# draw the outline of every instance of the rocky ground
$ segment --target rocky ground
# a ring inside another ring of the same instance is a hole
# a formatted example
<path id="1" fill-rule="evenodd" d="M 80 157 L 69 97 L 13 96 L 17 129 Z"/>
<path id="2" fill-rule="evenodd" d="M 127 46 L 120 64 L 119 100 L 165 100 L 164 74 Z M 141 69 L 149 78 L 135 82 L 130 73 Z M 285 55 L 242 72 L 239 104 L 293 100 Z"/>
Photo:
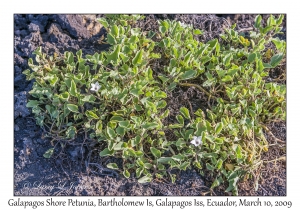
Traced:
<path id="1" fill-rule="evenodd" d="M 104 15 L 25 15 L 15 14 L 14 19 L 14 127 L 14 192 L 15 196 L 39 195 L 114 195 L 123 196 L 140 195 L 149 196 L 153 195 L 174 196 L 213 195 L 227 195 L 221 187 L 213 191 L 208 190 L 212 180 L 208 177 L 203 177 L 195 170 L 188 170 L 179 174 L 177 181 L 174 185 L 168 180 L 156 180 L 147 184 L 139 184 L 134 177 L 127 179 L 104 167 L 110 159 L 99 157 L 97 149 L 93 149 L 89 146 L 82 147 L 80 138 L 60 151 L 52 159 L 45 159 L 43 155 L 51 146 L 49 140 L 44 138 L 42 130 L 36 125 L 32 114 L 26 107 L 28 92 L 32 86 L 33 82 L 26 81 L 22 71 L 28 68 L 27 62 L 29 58 L 33 58 L 32 52 L 40 45 L 45 53 L 51 54 L 55 52 L 61 54 L 65 51 L 77 52 L 81 48 L 84 55 L 91 54 L 107 49 L 108 45 L 98 43 L 101 36 L 106 33 L 104 28 L 95 20 Z M 137 23 L 141 27 L 147 30 L 155 28 L 157 19 L 175 19 L 188 24 L 193 24 L 195 28 L 201 29 L 204 33 L 200 41 L 206 41 L 216 37 L 222 32 L 224 27 L 228 27 L 233 24 L 237 23 L 237 30 L 246 31 L 251 28 L 255 15 L 164 15 L 146 15 L 145 19 Z M 272 161 L 262 166 L 257 192 L 253 188 L 253 181 L 241 183 L 239 195 L 263 195 L 282 196 L 286 195 L 286 161 Z M 196 95 L 201 101 L 201 93 L 191 89 L 181 89 L 174 93 L 174 103 L 169 106 L 176 108 L 176 101 L 192 100 Z M 269 126 L 276 137 L 286 141 L 286 127 L 285 122 L 278 122 Z M 264 155 L 263 160 L 270 161 L 277 157 L 285 156 L 285 147 L 274 146 Z M 275 69 L 270 75 L 270 79 L 278 78 L 279 74 Z M 283 30 L 284 34 L 281 38 L 285 39 L 285 24 Z M 94 163 L 87 165 L 88 159 Z"/>

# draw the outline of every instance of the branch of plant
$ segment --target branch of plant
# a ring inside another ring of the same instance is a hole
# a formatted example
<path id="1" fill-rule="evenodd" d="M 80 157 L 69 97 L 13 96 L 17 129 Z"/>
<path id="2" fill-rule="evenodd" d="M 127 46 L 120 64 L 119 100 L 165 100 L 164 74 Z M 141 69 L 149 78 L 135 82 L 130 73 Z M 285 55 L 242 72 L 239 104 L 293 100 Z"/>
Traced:
<path id="1" fill-rule="evenodd" d="M 207 96 L 212 98 L 217 99 L 217 97 L 213 95 L 208 92 L 203 88 L 200 86 L 196 84 L 186 83 L 179 83 L 180 86 L 194 87 L 200 90 L 206 94 Z M 229 103 L 228 101 L 223 99 L 224 102 Z"/>
<path id="2" fill-rule="evenodd" d="M 274 137 L 276 136 L 271 132 L 267 126 L 261 124 L 261 126 L 273 139 L 273 141 L 274 139 L 277 144 L 277 142 L 281 143 L 286 144 L 286 142 L 277 138 L 278 137 Z"/>

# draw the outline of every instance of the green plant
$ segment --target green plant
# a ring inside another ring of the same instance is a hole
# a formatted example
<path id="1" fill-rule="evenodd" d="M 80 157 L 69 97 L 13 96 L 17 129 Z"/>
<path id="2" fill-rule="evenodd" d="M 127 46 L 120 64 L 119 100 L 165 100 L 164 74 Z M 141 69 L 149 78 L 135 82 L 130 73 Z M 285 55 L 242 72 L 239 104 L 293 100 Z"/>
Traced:
<path id="1" fill-rule="evenodd" d="M 136 15 L 111 15 L 99 20 L 108 32 L 106 42 L 111 45 L 109 51 L 83 57 L 81 51 L 77 52 L 75 57 L 72 52 L 65 52 L 63 57 L 47 57 L 39 47 L 35 52 L 37 65 L 29 58 L 29 67 L 34 71 L 24 70 L 28 80 L 36 79 L 30 94 L 36 99 L 28 102 L 27 106 L 31 107 L 38 125 L 44 128 L 53 140 L 74 139 L 81 129 L 90 137 L 106 143 L 106 148 L 100 152 L 100 156 L 115 156 L 123 159 L 123 175 L 128 178 L 133 171 L 141 183 L 152 181 L 153 177 L 160 178 L 169 176 L 173 183 L 176 178 L 173 169 L 185 170 L 194 165 L 202 174 L 204 168 L 216 178 L 211 187 L 216 187 L 225 181 L 229 184 L 227 190 L 238 194 L 237 183 L 242 177 L 247 178 L 262 164 L 261 153 L 268 150 L 268 145 L 263 132 L 269 122 L 279 119 L 285 120 L 286 99 L 285 101 L 286 86 L 266 81 L 269 69 L 277 67 L 285 56 L 286 43 L 273 36 L 280 32 L 283 15 L 276 19 L 271 14 L 264 28 L 261 23 L 261 17 L 257 16 L 255 24 L 256 30 L 248 37 L 235 31 L 234 26 L 221 35 L 222 42 L 215 39 L 205 43 L 197 41 L 194 37 L 202 34 L 201 30 L 192 28 L 192 26 L 169 20 L 159 21 L 159 32 L 145 32 L 133 27 L 142 16 Z M 207 110 L 190 110 L 182 106 L 176 118 L 177 122 L 170 124 L 165 118 L 170 114 L 166 100 L 169 91 L 173 91 L 177 87 L 193 86 L 207 95 Z M 153 63 L 161 63 L 160 71 L 153 71 Z M 53 147 L 45 153 L 45 157 L 50 157 L 53 152 Z M 106 166 L 113 169 L 118 169 L 117 164 L 111 163 Z M 272 51 L 266 49 L 272 42 L 276 49 Z M 177 139 L 168 137 L 167 132 L 173 133 Z"/>

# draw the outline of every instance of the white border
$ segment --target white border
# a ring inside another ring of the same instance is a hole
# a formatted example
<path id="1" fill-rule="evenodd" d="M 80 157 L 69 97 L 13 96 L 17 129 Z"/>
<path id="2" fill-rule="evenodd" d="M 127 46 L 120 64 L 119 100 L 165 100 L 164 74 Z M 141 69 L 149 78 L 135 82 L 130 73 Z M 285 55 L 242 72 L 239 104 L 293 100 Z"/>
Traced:
<path id="1" fill-rule="evenodd" d="M 138 0 L 124 1 L 120 0 L 106 1 L 60 1 L 56 0 L 44 1 L 15 0 L 2 2 L 1 8 L 0 19 L 1 23 L 0 50 L 1 55 L 0 76 L 1 105 L 0 112 L 1 119 L 0 124 L 1 133 L 0 142 L 0 152 L 1 156 L 0 161 L 1 172 L 0 187 L 0 206 L 4 209 L 8 209 L 8 200 L 12 198 L 17 199 L 13 195 L 13 106 L 13 13 L 94 13 L 98 14 L 105 13 L 147 13 L 151 14 L 156 13 L 187 13 L 192 14 L 223 13 L 287 13 L 287 65 L 288 69 L 287 74 L 287 168 L 287 197 L 260 197 L 261 200 L 269 200 L 273 201 L 280 200 L 291 200 L 293 203 L 292 209 L 300 209 L 299 201 L 299 183 L 297 178 L 300 171 L 298 164 L 299 155 L 299 139 L 297 138 L 297 130 L 299 126 L 297 119 L 299 116 L 299 75 L 300 69 L 299 60 L 299 13 L 297 9 L 299 7 L 289 1 L 270 0 L 234 1 L 215 0 L 213 1 L 188 0 L 180 1 L 166 1 L 158 0 L 144 1 Z M 175 197 L 169 199 L 180 201 L 197 199 L 202 200 L 210 199 L 207 197 Z M 44 200 L 48 197 L 22 197 L 26 200 Z M 126 197 L 127 201 L 136 199 L 145 200 L 146 197 L 135 198 L 133 197 Z M 213 200 L 226 200 L 226 197 L 214 197 Z M 57 200 L 67 200 L 68 197 L 54 198 Z M 149 197 L 153 201 L 163 197 Z M 87 200 L 87 197 L 78 197 L 79 200 Z M 255 200 L 257 197 L 246 197 L 250 200 Z M 102 196 L 102 199 L 110 199 L 111 197 L 106 198 Z M 97 200 L 97 196 L 91 199 Z M 257 207 L 258 210 L 264 207 Z M 229 198 L 237 200 L 239 198 Z M 189 206 L 184 209 L 190 209 Z"/>

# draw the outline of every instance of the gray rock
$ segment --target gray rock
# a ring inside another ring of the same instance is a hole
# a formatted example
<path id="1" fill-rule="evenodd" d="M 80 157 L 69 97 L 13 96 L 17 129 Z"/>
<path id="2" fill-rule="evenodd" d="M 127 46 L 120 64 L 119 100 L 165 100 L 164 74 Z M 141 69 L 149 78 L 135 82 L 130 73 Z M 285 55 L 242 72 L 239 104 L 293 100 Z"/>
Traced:
<path id="1" fill-rule="evenodd" d="M 26 106 L 27 102 L 27 95 L 26 91 L 21 91 L 23 92 L 16 93 L 14 99 L 15 97 L 14 114 L 14 119 L 15 119 L 20 116 L 22 117 L 26 117 L 30 115 L 30 112 Z"/>
<path id="2" fill-rule="evenodd" d="M 19 126 L 16 124 L 14 127 L 15 132 L 16 131 L 19 131 Z"/>
<path id="3" fill-rule="evenodd" d="M 74 148 L 73 150 L 71 150 L 68 152 L 73 160 L 77 160 L 81 158 L 82 153 L 86 152 L 85 151 L 85 148 L 83 147 L 78 147 Z M 82 152 L 81 150 L 82 148 Z"/>
<path id="4" fill-rule="evenodd" d="M 15 75 L 18 75 L 22 73 L 22 69 L 17 66 L 14 66 Z"/>
<path id="5" fill-rule="evenodd" d="M 67 30 L 70 34 L 72 36 L 77 39 L 80 38 L 89 38 L 90 36 L 89 32 L 85 26 L 84 25 L 83 20 L 81 15 L 58 15 L 58 19 L 57 17 L 58 22 L 62 29 L 63 29 Z"/>
<path id="6" fill-rule="evenodd" d="M 80 38 L 86 39 L 91 37 L 95 35 L 100 32 L 101 27 L 100 23 L 96 20 L 96 15 L 58 15 L 57 18 L 59 25 L 60 23 L 61 28 L 67 30 L 70 34 L 73 37 L 77 39 Z"/>
<path id="7" fill-rule="evenodd" d="M 45 30 L 43 26 L 38 22 L 37 21 L 33 21 L 28 27 L 30 32 L 44 32 Z"/>

